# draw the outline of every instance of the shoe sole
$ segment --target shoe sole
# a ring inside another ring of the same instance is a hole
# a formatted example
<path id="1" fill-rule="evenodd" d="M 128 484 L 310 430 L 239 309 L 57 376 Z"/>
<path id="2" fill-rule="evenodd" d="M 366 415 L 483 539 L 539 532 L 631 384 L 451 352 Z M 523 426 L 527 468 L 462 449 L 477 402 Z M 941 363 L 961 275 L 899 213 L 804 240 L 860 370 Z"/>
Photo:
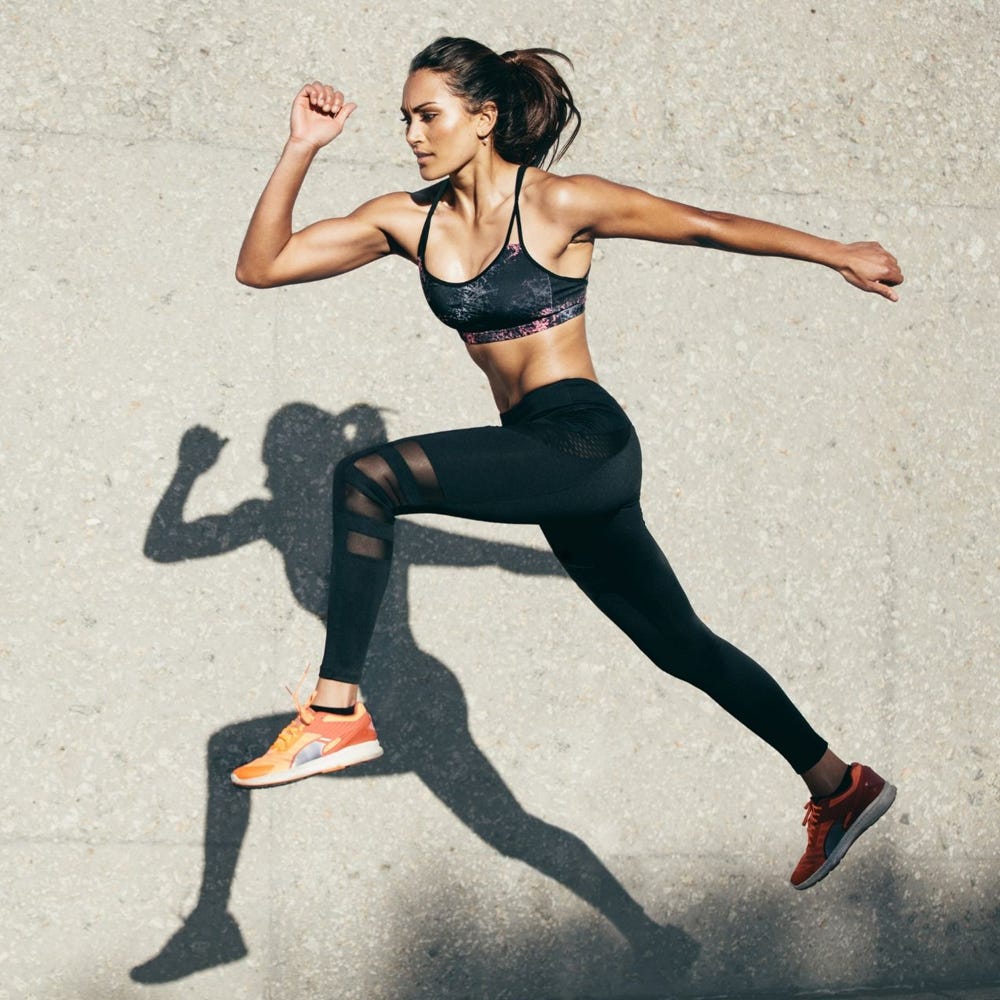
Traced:
<path id="1" fill-rule="evenodd" d="M 307 778 L 319 774 L 334 772 L 381 757 L 384 751 L 378 741 L 374 740 L 346 747 L 343 749 L 315 759 L 292 769 L 273 774 L 241 779 L 233 773 L 230 778 L 234 784 L 243 787 L 267 787 L 289 783 Z"/>
<path id="2" fill-rule="evenodd" d="M 886 781 L 878 796 L 863 811 L 838 843 L 829 857 L 815 873 L 798 885 L 791 884 L 797 890 L 804 890 L 816 884 L 833 871 L 843 859 L 848 850 L 857 839 L 886 813 L 895 800 L 897 789 Z"/>

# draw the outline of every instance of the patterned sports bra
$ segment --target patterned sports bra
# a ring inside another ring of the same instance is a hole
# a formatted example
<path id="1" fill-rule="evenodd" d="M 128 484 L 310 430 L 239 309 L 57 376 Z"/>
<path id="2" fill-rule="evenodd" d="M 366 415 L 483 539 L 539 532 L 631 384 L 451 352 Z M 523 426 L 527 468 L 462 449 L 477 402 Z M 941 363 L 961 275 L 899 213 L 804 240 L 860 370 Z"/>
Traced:
<path id="1" fill-rule="evenodd" d="M 431 309 L 442 322 L 455 328 L 466 344 L 481 344 L 512 340 L 552 328 L 584 312 L 588 277 L 572 278 L 558 275 L 536 262 L 524 247 L 518 200 L 526 167 L 522 164 L 517 173 L 512 214 L 503 246 L 495 258 L 480 274 L 465 282 L 451 282 L 440 279 L 429 273 L 424 264 L 425 250 L 432 216 L 449 182 L 443 182 L 436 194 L 427 215 L 418 245 L 418 261 L 422 288 Z M 518 243 L 510 242 L 516 220 Z"/>

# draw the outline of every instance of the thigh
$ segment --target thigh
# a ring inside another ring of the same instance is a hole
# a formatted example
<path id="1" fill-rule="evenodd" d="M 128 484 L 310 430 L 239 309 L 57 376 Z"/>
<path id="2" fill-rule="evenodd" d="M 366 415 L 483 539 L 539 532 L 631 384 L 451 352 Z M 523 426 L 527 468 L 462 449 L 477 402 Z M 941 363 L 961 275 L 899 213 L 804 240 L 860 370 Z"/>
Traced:
<path id="1" fill-rule="evenodd" d="M 551 518 L 588 515 L 616 510 L 638 496 L 640 472 L 639 446 L 634 437 L 614 456 L 587 459 L 568 453 L 516 428 L 488 426 L 420 435 L 397 443 L 395 447 L 403 452 L 411 441 L 424 454 L 436 480 L 437 497 L 399 512 L 423 511 L 449 514 L 475 519 L 515 523 L 535 523 Z"/>
<path id="2" fill-rule="evenodd" d="M 700 625 L 688 598 L 663 552 L 646 527 L 640 505 L 637 500 L 607 515 L 579 518 L 559 518 L 541 523 L 541 528 L 554 553 L 574 581 L 598 607 L 645 648 L 648 630 L 683 634 Z"/>

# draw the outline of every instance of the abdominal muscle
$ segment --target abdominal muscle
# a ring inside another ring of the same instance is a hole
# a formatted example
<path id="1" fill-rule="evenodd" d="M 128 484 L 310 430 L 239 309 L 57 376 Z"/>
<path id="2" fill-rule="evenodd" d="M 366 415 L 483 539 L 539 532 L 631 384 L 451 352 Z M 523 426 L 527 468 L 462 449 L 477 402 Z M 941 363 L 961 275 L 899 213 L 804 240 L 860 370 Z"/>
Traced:
<path id="1" fill-rule="evenodd" d="M 533 389 L 567 378 L 582 378 L 597 381 L 586 338 L 584 316 L 581 315 L 550 329 L 515 340 L 467 346 L 470 357 L 486 373 L 496 405 L 501 413 L 511 408 Z"/>

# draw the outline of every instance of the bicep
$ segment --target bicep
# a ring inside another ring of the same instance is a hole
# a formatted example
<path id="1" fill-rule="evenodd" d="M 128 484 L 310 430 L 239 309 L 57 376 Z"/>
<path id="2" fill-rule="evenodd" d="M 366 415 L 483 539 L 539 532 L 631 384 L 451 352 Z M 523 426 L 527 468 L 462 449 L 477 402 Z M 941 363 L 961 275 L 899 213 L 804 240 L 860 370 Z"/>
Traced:
<path id="1" fill-rule="evenodd" d="M 701 244 L 709 237 L 715 220 L 715 214 L 689 205 L 656 196 L 637 188 L 619 184 L 598 177 L 580 176 L 567 179 L 566 200 L 580 232 L 594 238 L 630 238 L 678 244 Z"/>
<path id="2" fill-rule="evenodd" d="M 287 284 L 312 281 L 343 274 L 388 255 L 393 251 L 388 236 L 371 215 L 360 209 L 348 217 L 323 220 L 312 224 L 293 234 L 272 264 L 271 275 L 275 284 Z"/>

